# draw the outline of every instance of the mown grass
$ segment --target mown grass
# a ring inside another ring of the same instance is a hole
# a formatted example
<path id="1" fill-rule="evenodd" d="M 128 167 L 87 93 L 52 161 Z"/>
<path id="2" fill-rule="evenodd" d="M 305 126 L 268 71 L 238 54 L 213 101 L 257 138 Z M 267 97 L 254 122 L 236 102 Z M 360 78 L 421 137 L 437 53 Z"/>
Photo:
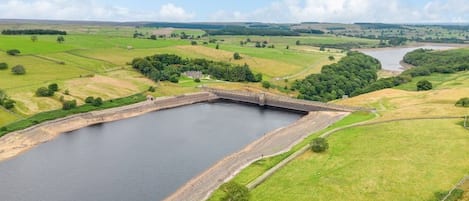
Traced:
<path id="1" fill-rule="evenodd" d="M 427 80 L 431 82 L 433 86 L 434 89 L 453 88 L 457 88 L 468 87 L 469 83 L 464 81 L 468 80 L 469 76 L 469 72 L 461 72 L 457 73 L 449 74 L 433 73 L 432 75 L 426 76 L 414 77 L 411 82 L 395 87 L 396 89 L 400 89 L 410 91 L 417 91 L 417 89 L 416 85 L 418 81 L 423 80 Z"/>
<path id="2" fill-rule="evenodd" d="M 330 149 L 325 153 L 321 154 L 305 153 L 287 165 L 262 184 L 252 191 L 252 200 L 267 200 L 271 201 L 280 200 L 426 200 L 432 198 L 434 192 L 451 188 L 467 171 L 469 164 L 469 139 L 467 135 L 467 131 L 458 124 L 461 120 L 417 120 L 413 121 L 396 122 L 353 128 L 337 132 L 329 138 Z"/>
<path id="3" fill-rule="evenodd" d="M 364 112 L 356 112 L 351 114 L 343 119 L 335 123 L 324 130 L 313 134 L 309 136 L 304 140 L 295 146 L 289 151 L 279 155 L 259 160 L 253 163 L 244 169 L 231 180 L 243 185 L 246 185 L 254 180 L 260 176 L 265 172 L 276 165 L 283 160 L 309 143 L 312 139 L 330 130 L 355 123 L 364 121 L 369 120 L 375 117 L 372 113 Z M 211 195 L 211 197 L 207 200 L 212 201 L 217 201 L 221 199 L 225 194 L 222 190 L 218 189 Z"/>
<path id="4" fill-rule="evenodd" d="M 20 130 L 43 122 L 60 118 L 75 114 L 88 112 L 95 110 L 100 110 L 122 106 L 131 104 L 139 102 L 146 100 L 146 96 L 143 94 L 138 94 L 127 97 L 104 101 L 102 105 L 98 107 L 88 104 L 82 105 L 72 109 L 68 110 L 64 110 L 60 109 L 39 113 L 32 116 L 4 126 L 0 128 L 0 137 L 4 135 L 9 132 Z"/>

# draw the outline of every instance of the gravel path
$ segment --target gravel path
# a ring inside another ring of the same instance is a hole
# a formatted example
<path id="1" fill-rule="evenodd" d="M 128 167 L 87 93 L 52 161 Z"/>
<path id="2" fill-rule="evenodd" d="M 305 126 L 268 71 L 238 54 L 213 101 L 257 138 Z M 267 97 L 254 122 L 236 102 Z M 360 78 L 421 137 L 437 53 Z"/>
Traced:
<path id="1" fill-rule="evenodd" d="M 204 200 L 217 188 L 226 181 L 230 179 L 234 176 L 242 169 L 260 158 L 278 154 L 288 151 L 294 145 L 312 133 L 321 130 L 350 114 L 346 112 L 337 112 L 317 111 L 312 112 L 290 125 L 273 131 L 267 134 L 250 144 L 240 151 L 232 154 L 223 159 L 204 172 L 195 177 L 170 196 L 165 199 L 165 201 L 197 201 Z"/>

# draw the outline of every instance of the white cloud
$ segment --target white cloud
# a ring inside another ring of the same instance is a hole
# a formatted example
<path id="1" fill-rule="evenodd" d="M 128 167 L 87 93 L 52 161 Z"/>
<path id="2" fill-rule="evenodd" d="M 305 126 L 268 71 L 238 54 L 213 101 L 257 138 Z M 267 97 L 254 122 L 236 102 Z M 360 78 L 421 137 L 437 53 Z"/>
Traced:
<path id="1" fill-rule="evenodd" d="M 251 21 L 274 22 L 302 22 L 306 21 L 327 22 L 343 22 L 347 23 L 358 22 L 386 22 L 390 23 L 435 22 L 469 22 L 469 4 L 468 0 L 450 0 L 446 1 L 440 0 L 429 1 L 424 7 L 417 7 L 410 5 L 406 0 L 388 0 L 384 1 L 380 0 L 284 0 L 271 3 L 262 8 L 258 8 L 250 12 L 240 13 L 236 11 L 229 12 L 221 10 L 212 15 L 211 19 L 219 21 Z"/>
<path id="2" fill-rule="evenodd" d="M 74 20 L 109 20 L 128 21 L 137 20 L 160 21 L 183 21 L 193 19 L 194 15 L 193 13 L 189 13 L 182 8 L 170 3 L 162 6 L 159 10 L 155 11 L 137 11 L 122 7 L 111 5 L 104 5 L 95 0 L 7 0 L 0 5 L 0 18 L 27 19 L 51 19 Z"/>

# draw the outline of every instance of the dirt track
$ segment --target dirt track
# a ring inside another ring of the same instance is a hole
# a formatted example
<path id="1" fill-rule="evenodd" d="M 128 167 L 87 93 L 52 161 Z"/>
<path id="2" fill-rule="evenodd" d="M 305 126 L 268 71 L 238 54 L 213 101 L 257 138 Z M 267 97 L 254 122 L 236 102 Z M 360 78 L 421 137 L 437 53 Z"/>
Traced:
<path id="1" fill-rule="evenodd" d="M 166 199 L 164 201 L 196 201 L 205 200 L 210 194 L 214 190 L 226 181 L 230 179 L 242 169 L 262 157 L 266 157 L 288 151 L 294 145 L 312 133 L 323 129 L 349 114 L 345 112 L 334 112 L 319 111 L 315 112 L 311 112 L 299 120 L 288 126 L 268 133 L 261 138 L 255 141 L 240 151 L 232 154 L 215 164 L 209 169 L 195 177 Z"/>

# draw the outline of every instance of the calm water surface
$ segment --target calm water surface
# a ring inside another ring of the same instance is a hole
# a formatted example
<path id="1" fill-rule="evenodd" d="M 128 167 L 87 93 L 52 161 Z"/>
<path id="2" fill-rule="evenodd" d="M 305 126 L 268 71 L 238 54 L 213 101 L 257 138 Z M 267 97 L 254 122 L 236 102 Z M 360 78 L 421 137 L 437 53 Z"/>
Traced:
<path id="1" fill-rule="evenodd" d="M 17 157 L 0 163 L 0 201 L 118 201 L 161 200 L 173 192 L 186 182 L 224 157 L 240 149 L 269 131 L 288 125 L 302 116 L 298 114 L 232 103 L 219 102 L 198 104 L 160 111 L 129 119 L 89 127 L 61 135 L 52 141 L 43 144 Z"/>
<path id="2" fill-rule="evenodd" d="M 391 48 L 381 48 L 362 50 L 358 50 L 379 60 L 380 61 L 382 65 L 382 69 L 386 70 L 397 71 L 402 71 L 404 70 L 402 66 L 401 64 L 400 66 L 400 61 L 402 61 L 405 54 L 416 49 L 422 48 L 424 49 L 445 50 L 454 48 L 456 47 L 442 46 L 422 46 L 418 47 L 396 48 L 395 47 Z"/>

